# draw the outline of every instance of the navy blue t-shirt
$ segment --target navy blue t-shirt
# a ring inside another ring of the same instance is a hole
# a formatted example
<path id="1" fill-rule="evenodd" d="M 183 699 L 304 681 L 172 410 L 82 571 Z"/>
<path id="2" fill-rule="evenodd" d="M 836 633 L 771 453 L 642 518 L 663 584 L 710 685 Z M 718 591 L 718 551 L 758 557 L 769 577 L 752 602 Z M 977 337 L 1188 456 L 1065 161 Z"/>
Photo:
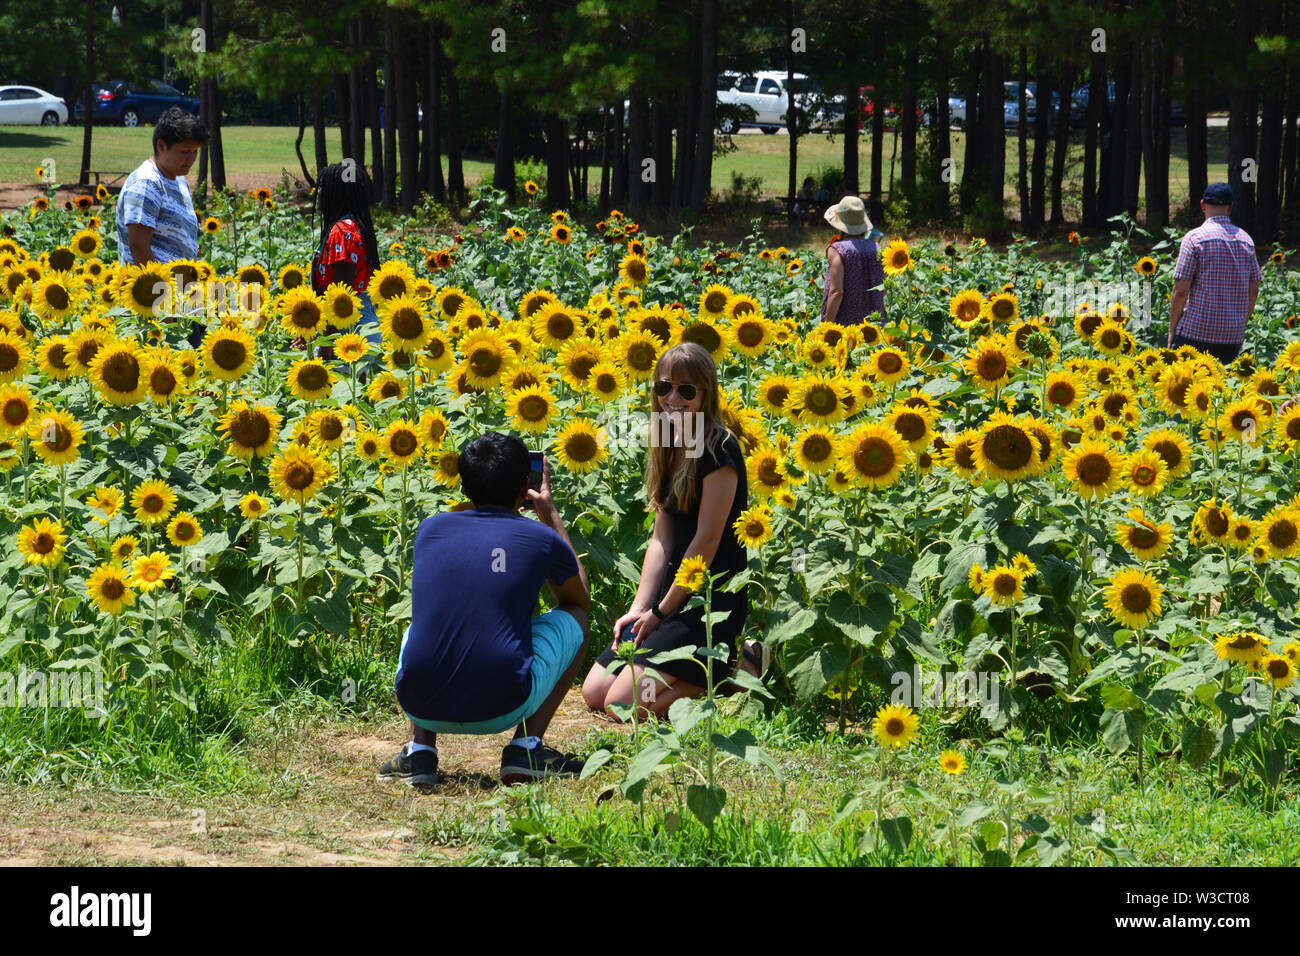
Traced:
<path id="1" fill-rule="evenodd" d="M 407 713 L 424 720 L 467 722 L 487 720 L 509 713 L 525 701 L 531 690 L 531 621 L 543 583 L 548 579 L 558 586 L 580 573 L 572 548 L 551 528 L 520 514 L 489 507 L 441 514 L 424 519 L 417 532 L 413 553 L 411 629 L 396 679 L 397 699 Z"/>

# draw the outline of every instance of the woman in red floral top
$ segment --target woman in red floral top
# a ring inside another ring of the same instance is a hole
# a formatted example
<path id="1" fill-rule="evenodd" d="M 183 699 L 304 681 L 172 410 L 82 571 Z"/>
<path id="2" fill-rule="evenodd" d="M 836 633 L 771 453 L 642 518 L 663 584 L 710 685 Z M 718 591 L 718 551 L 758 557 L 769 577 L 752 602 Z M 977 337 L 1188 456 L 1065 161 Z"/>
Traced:
<path id="1" fill-rule="evenodd" d="M 369 211 L 371 183 L 363 165 L 349 162 L 346 168 L 343 164 L 333 164 L 320 170 L 315 198 L 321 221 L 321 238 L 312 261 L 311 275 L 313 288 L 319 294 L 336 281 L 349 285 L 361 299 L 363 312 L 358 331 L 378 346 L 381 340 L 378 319 L 367 291 L 370 277 L 379 264 L 377 243 Z"/>

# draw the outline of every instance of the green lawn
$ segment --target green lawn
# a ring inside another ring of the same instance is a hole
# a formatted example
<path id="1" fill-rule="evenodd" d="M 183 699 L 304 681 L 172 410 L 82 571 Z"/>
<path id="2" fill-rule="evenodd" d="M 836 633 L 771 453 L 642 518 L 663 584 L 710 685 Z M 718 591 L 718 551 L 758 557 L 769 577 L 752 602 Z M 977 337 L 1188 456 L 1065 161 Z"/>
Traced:
<path id="1" fill-rule="evenodd" d="M 52 158 L 59 182 L 75 182 L 79 173 L 83 131 L 80 127 L 0 127 L 0 183 L 15 185 L 30 183 L 37 190 L 36 166 Z M 240 126 L 222 130 L 228 178 L 243 188 L 257 180 L 278 183 L 283 169 L 298 177 L 300 170 L 294 149 L 297 127 Z M 738 150 L 714 161 L 713 186 L 721 193 L 730 187 L 733 171 L 760 178 L 765 195 L 785 194 L 788 163 L 788 138 L 782 135 L 741 135 L 733 138 Z M 150 129 L 144 128 L 95 127 L 91 168 L 102 170 L 131 170 L 150 152 Z M 842 141 L 822 135 L 809 135 L 799 140 L 799 178 L 842 163 Z M 1173 130 L 1170 170 L 1171 207 L 1176 209 L 1188 196 L 1185 130 Z M 1227 179 L 1227 128 L 1209 129 L 1209 180 Z M 1066 196 L 1081 189 L 1083 154 L 1082 133 L 1071 132 Z M 1012 215 L 1017 210 L 1018 139 L 1010 134 L 1006 142 L 1008 183 L 1005 193 Z M 888 189 L 891 155 L 896 177 L 901 174 L 901 155 L 894 155 L 894 137 L 888 130 L 885 138 L 884 183 Z M 471 184 L 490 174 L 491 161 L 466 159 L 465 176 Z M 965 135 L 956 131 L 951 138 L 955 166 L 954 187 L 960 181 Z M 869 184 L 871 150 L 868 136 L 860 142 L 860 173 L 863 187 Z M 338 133 L 331 129 L 328 142 L 332 160 L 338 159 Z M 309 165 L 313 163 L 313 144 L 309 133 L 302 143 Z M 599 186 L 600 168 L 592 167 L 589 180 L 594 191 Z"/>

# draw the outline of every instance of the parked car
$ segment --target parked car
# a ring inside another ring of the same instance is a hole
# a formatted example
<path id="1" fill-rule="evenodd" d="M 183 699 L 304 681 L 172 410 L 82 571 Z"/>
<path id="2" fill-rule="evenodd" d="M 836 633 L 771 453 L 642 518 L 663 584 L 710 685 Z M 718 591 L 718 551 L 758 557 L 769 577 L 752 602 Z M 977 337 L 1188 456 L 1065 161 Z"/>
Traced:
<path id="1" fill-rule="evenodd" d="M 0 125 L 34 125 L 57 126 L 68 121 L 68 111 L 66 101 L 38 88 L 26 86 L 0 86 Z"/>
<path id="2" fill-rule="evenodd" d="M 1086 124 L 1090 93 L 1090 85 L 1083 85 L 1074 91 L 1071 98 L 1070 115 L 1070 123 L 1073 128 L 1081 128 Z M 1170 105 L 1170 124 L 1175 127 L 1181 127 L 1186 125 L 1186 116 L 1183 104 L 1173 100 Z M 1109 81 L 1106 85 L 1108 105 L 1112 110 L 1115 106 L 1116 90 L 1114 81 Z"/>
<path id="3" fill-rule="evenodd" d="M 859 95 L 861 106 L 861 117 L 859 121 L 859 130 L 874 116 L 875 105 L 873 84 L 859 87 Z M 898 124 L 902 112 L 896 103 L 890 103 L 885 105 L 884 122 L 885 127 L 891 129 Z M 928 125 L 929 119 L 919 104 L 916 110 L 918 127 Z"/>
<path id="4" fill-rule="evenodd" d="M 1004 125 L 1008 127 L 1017 127 L 1019 122 L 1019 81 L 1006 81 L 1004 85 Z M 1026 122 L 1032 124 L 1036 119 L 1038 99 L 1036 81 L 1026 81 Z M 1059 114 L 1061 99 L 1059 91 L 1052 90 L 1050 94 L 1051 107 L 1048 119 L 1054 120 Z"/>
<path id="5" fill-rule="evenodd" d="M 769 135 L 786 125 L 787 90 L 785 85 L 787 73 L 779 71 L 760 71 L 752 74 L 736 75 L 732 86 L 718 91 L 719 118 L 718 131 L 729 135 L 746 126 L 757 127 Z M 812 129 L 828 128 L 843 120 L 843 96 L 827 97 L 814 82 L 804 74 L 796 73 L 793 77 L 793 92 L 796 109 L 807 115 Z M 751 119 L 744 108 L 754 111 Z M 720 76 L 719 87 L 724 82 Z"/>
<path id="6" fill-rule="evenodd" d="M 178 106 L 195 115 L 199 112 L 199 99 L 181 94 L 176 88 L 157 80 L 138 82 L 115 80 L 104 84 L 95 84 L 92 90 L 92 120 L 97 123 L 110 122 L 131 127 L 154 123 L 169 107 Z M 85 97 L 79 97 L 76 103 L 75 114 L 77 122 L 83 122 L 85 114 Z"/>

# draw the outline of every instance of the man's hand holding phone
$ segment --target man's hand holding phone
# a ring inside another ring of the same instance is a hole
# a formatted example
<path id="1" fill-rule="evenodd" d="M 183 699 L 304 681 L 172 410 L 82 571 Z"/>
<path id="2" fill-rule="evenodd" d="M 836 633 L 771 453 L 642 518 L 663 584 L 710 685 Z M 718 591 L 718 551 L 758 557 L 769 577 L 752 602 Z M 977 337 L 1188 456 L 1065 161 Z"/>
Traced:
<path id="1" fill-rule="evenodd" d="M 553 526 L 557 512 L 551 492 L 549 460 L 540 452 L 530 452 L 530 461 L 541 460 L 540 478 L 533 477 L 539 473 L 535 467 L 530 471 L 529 486 L 525 493 L 524 509 L 532 509 L 543 523 Z"/>

